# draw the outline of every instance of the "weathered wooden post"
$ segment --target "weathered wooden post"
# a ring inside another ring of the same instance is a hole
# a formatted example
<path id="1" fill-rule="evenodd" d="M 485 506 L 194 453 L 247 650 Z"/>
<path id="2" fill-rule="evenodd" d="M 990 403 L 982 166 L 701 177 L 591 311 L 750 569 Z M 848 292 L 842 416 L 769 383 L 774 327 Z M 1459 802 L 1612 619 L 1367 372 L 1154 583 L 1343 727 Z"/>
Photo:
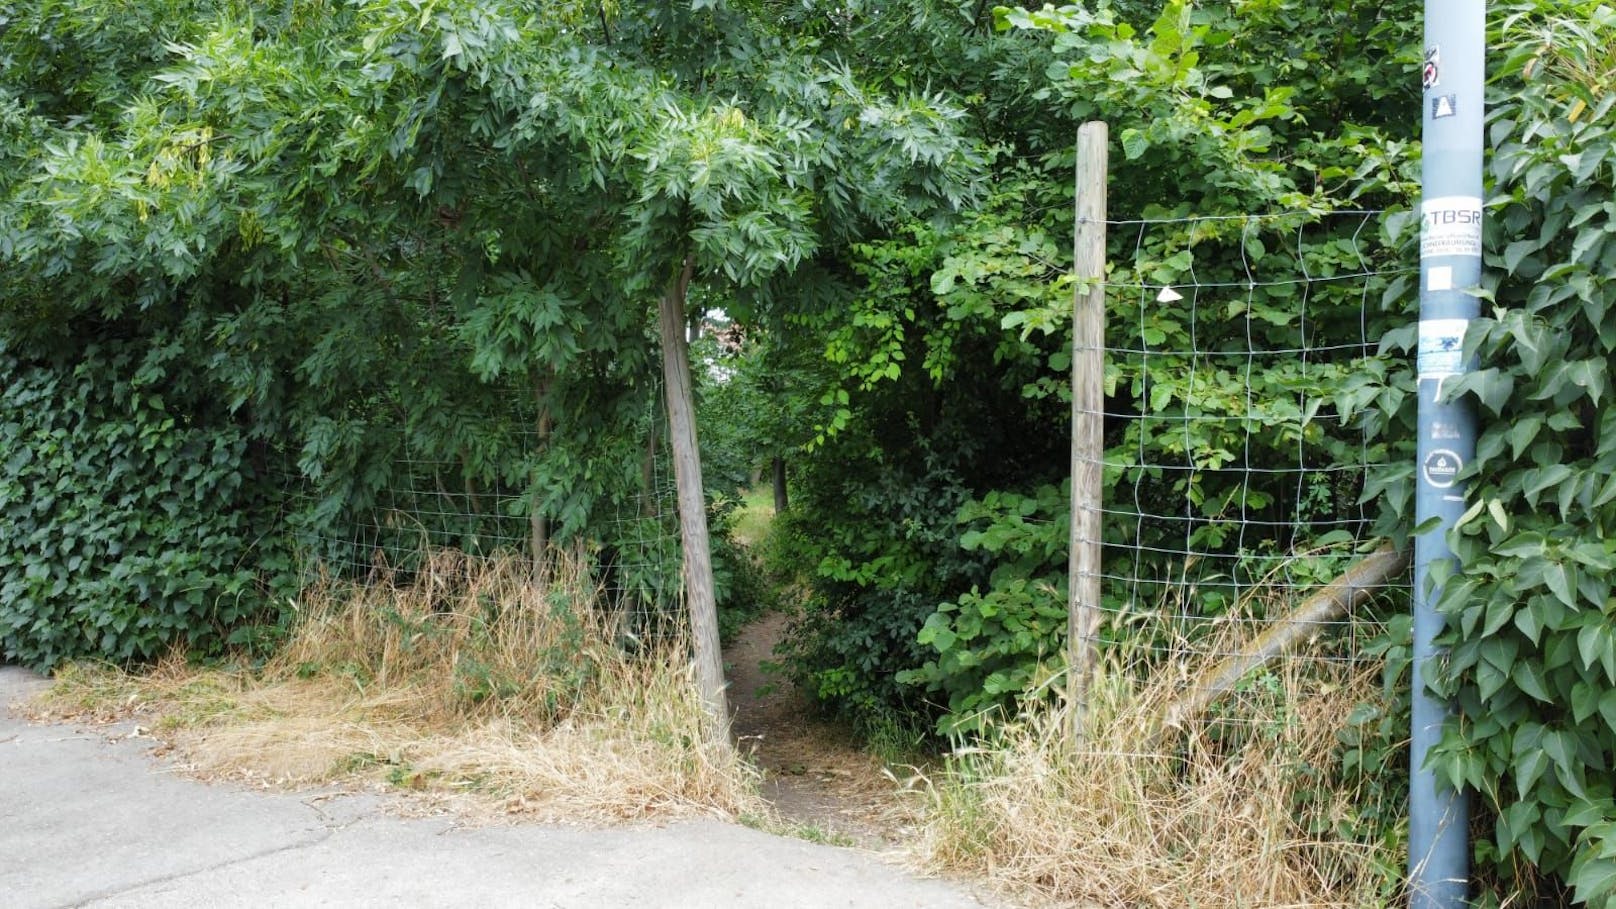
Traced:
<path id="1" fill-rule="evenodd" d="M 1093 121 L 1081 125 L 1078 135 L 1075 204 L 1074 263 L 1075 289 L 1072 353 L 1071 493 L 1068 618 L 1068 654 L 1071 733 L 1074 741 L 1084 734 L 1090 686 L 1096 655 L 1095 637 L 1100 623 L 1101 495 L 1103 447 L 1103 399 L 1105 340 L 1105 286 L 1108 147 L 1108 130 L 1105 122 Z"/>

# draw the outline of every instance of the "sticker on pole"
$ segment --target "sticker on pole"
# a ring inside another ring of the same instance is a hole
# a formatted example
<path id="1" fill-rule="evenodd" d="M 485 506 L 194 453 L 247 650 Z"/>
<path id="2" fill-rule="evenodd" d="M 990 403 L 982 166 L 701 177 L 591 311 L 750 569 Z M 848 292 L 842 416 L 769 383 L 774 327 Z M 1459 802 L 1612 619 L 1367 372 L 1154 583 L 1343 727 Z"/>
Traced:
<path id="1" fill-rule="evenodd" d="M 1440 84 L 1440 46 L 1432 45 L 1426 49 L 1424 64 L 1422 70 L 1422 88 L 1428 91 Z"/>
<path id="2" fill-rule="evenodd" d="M 1480 257 L 1482 250 L 1482 215 L 1481 200 L 1477 197 L 1451 196 L 1428 199 L 1422 203 L 1421 241 L 1420 252 L 1422 258 L 1451 256 Z"/>
<path id="3" fill-rule="evenodd" d="M 1445 378 L 1461 374 L 1463 370 L 1463 339 L 1468 326 L 1468 319 L 1433 319 L 1420 321 L 1419 328 L 1417 358 L 1417 375 L 1420 380 Z"/>
<path id="4" fill-rule="evenodd" d="M 1447 489 L 1454 486 L 1458 474 L 1464 465 L 1464 461 L 1457 453 L 1447 449 L 1435 449 L 1427 455 L 1422 465 L 1422 475 L 1427 484 L 1438 489 Z"/>

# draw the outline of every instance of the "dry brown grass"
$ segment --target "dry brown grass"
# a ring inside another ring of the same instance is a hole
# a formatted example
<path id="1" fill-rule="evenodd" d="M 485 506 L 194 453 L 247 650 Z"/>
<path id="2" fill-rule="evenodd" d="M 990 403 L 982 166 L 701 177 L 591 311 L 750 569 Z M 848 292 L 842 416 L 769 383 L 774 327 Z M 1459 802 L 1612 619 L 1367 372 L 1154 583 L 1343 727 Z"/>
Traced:
<path id="1" fill-rule="evenodd" d="M 932 868 L 987 876 L 1040 897 L 1076 906 L 1229 909 L 1233 907 L 1336 907 L 1356 909 L 1396 903 L 1403 856 L 1394 842 L 1359 843 L 1332 833 L 1387 795 L 1368 780 L 1345 782 L 1332 772 L 1336 734 L 1355 704 L 1377 697 L 1375 669 L 1316 663 L 1303 672 L 1295 662 L 1268 671 L 1245 702 L 1223 706 L 1185 735 L 1163 738 L 1158 719 L 1199 665 L 1141 684 L 1141 674 L 1107 666 L 1093 687 L 1087 736 L 1076 747 L 1060 734 L 1064 717 L 1055 711 L 1003 726 L 991 747 L 964 750 L 950 759 L 947 772 L 922 783 L 931 804 L 919 851 Z"/>
<path id="2" fill-rule="evenodd" d="M 302 620 L 284 651 L 259 672 L 202 670 L 175 660 L 139 677 L 84 667 L 64 674 L 52 698 L 61 710 L 125 716 L 138 711 L 197 773 L 281 784 L 382 784 L 493 811 L 550 819 L 604 820 L 705 813 L 781 825 L 757 794 L 757 772 L 731 750 L 705 746 L 704 718 L 686 670 L 685 644 L 675 639 L 629 654 L 613 618 L 598 611 L 581 573 L 564 567 L 543 591 L 528 582 L 525 566 L 438 553 L 413 578 L 383 577 L 365 586 L 324 583 L 302 599 Z M 1150 675 L 1119 665 L 1104 666 L 1093 685 L 1086 739 L 1077 747 L 1064 740 L 1058 712 L 1001 725 L 990 747 L 962 750 L 940 771 L 913 781 L 925 806 L 913 849 L 930 869 L 981 877 L 1039 899 L 1080 906 L 1227 909 L 1231 907 L 1364 907 L 1396 903 L 1403 857 L 1394 835 L 1374 844 L 1335 836 L 1388 795 L 1368 780 L 1347 784 L 1333 766 L 1336 734 L 1354 705 L 1377 696 L 1375 670 L 1353 664 L 1298 660 L 1262 672 L 1251 689 L 1175 738 L 1163 740 L 1157 719 L 1204 667 L 1193 655 L 1228 651 L 1242 632 L 1231 625 L 1225 640 L 1183 647 L 1175 672 Z"/>
<path id="3" fill-rule="evenodd" d="M 703 710 L 689 678 L 685 641 L 669 639 L 626 648 L 616 618 L 598 609 L 586 574 L 578 565 L 560 565 L 545 585 L 531 584 L 525 561 L 473 558 L 447 551 L 433 553 L 412 577 L 389 573 L 361 586 L 333 581 L 317 584 L 299 601 L 300 623 L 282 652 L 259 671 L 202 669 L 174 659 L 141 676 L 85 666 L 62 673 L 50 699 L 58 711 L 138 712 L 197 774 L 290 785 L 375 783 L 442 796 L 461 795 L 470 807 L 555 819 L 600 820 L 695 814 L 734 817 L 758 812 L 755 773 L 732 750 L 706 745 Z"/>

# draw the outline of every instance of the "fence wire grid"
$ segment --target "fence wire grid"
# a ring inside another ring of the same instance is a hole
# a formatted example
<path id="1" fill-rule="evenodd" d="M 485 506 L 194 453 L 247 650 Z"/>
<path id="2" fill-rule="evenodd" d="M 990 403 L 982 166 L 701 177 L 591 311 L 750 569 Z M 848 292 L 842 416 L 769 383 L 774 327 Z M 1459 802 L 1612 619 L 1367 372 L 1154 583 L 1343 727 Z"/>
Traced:
<path id="1" fill-rule="evenodd" d="M 1390 316 L 1383 302 L 1392 279 L 1414 272 L 1383 239 L 1384 212 L 1367 210 L 1108 221 L 1111 255 L 1104 284 L 1107 308 L 1102 501 L 1075 503 L 1102 512 L 1101 652 L 1139 675 L 1172 678 L 1185 699 L 1194 698 L 1221 661 L 1250 656 L 1286 616 L 1364 556 L 1373 546 L 1374 504 L 1365 500 L 1366 478 L 1389 465 L 1387 455 L 1343 409 L 1343 395 L 1376 366 L 1381 335 Z M 1219 723 L 1283 723 L 1280 689 L 1287 685 L 1335 686 L 1364 671 L 1363 643 L 1381 629 L 1371 608 L 1308 625 L 1303 645 L 1238 679 L 1217 678 L 1215 719 Z M 1407 595 L 1405 579 L 1375 581 L 1382 604 Z"/>
<path id="2" fill-rule="evenodd" d="M 481 556 L 532 561 L 536 543 L 530 491 L 507 483 L 465 484 L 460 463 L 413 451 L 407 444 L 388 466 L 386 486 L 375 494 L 372 506 L 355 508 L 337 521 L 310 520 L 299 525 L 297 539 L 318 572 L 363 582 L 395 575 L 410 576 L 427 565 L 435 551 L 452 550 L 474 558 L 433 563 L 436 573 L 448 566 L 467 573 L 485 570 Z M 618 613 L 626 629 L 644 629 L 677 619 L 683 592 L 674 481 L 667 458 L 659 454 L 646 462 L 645 488 L 624 500 L 597 505 L 586 533 L 573 536 L 566 545 L 582 565 L 588 565 L 599 602 Z M 291 513 L 315 514 L 321 504 L 316 489 L 301 480 L 287 481 L 294 491 Z M 537 433 L 519 433 L 516 448 L 527 453 L 542 451 L 543 442 Z"/>

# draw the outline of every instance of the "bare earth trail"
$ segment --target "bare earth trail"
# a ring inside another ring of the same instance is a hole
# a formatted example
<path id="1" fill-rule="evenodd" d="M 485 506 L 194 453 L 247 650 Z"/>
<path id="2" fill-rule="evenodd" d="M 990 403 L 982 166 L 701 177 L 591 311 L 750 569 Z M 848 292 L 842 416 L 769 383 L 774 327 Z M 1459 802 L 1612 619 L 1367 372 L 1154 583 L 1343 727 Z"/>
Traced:
<path id="1" fill-rule="evenodd" d="M 881 762 L 856 748 L 844 730 L 815 716 L 813 708 L 782 674 L 768 672 L 766 664 L 777 660 L 773 649 L 785 636 L 790 617 L 774 612 L 744 627 L 725 653 L 733 731 L 740 748 L 751 755 L 764 775 L 763 794 L 783 823 L 803 834 L 881 851 L 898 846 L 914 820 L 899 797 L 899 784 L 886 773 Z"/>

